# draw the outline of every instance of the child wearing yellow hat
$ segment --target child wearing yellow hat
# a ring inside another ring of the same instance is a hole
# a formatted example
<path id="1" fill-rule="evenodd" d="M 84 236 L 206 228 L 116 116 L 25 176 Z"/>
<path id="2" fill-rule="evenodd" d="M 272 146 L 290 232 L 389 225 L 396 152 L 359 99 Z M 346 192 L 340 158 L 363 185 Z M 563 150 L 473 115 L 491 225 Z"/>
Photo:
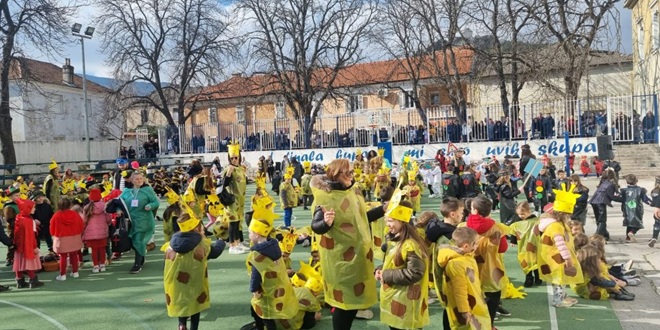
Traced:
<path id="1" fill-rule="evenodd" d="M 194 213 L 188 212 L 179 217 L 177 221 L 180 231 L 173 234 L 171 240 L 161 248 L 165 253 L 164 275 L 163 279 L 168 316 L 178 318 L 179 324 L 179 329 L 187 329 L 187 320 L 191 318 L 191 329 L 197 329 L 200 321 L 200 313 L 210 307 L 210 293 L 207 273 L 207 260 L 216 258 L 220 256 L 225 247 L 225 242 L 221 239 L 212 244 L 210 240 L 204 236 L 204 228 L 201 221 L 194 217 Z"/>
<path id="2" fill-rule="evenodd" d="M 313 195 L 311 190 L 310 183 L 312 178 L 311 169 L 311 162 L 305 161 L 303 164 L 304 173 L 301 179 L 301 187 L 303 207 L 304 210 L 308 210 L 308 204 L 310 207 L 313 202 Z"/>
<path id="3" fill-rule="evenodd" d="M 564 285 L 575 285 L 583 283 L 583 273 L 574 248 L 573 240 L 568 223 L 579 195 L 572 193 L 573 186 L 566 190 L 553 190 L 555 194 L 555 201 L 550 210 L 541 216 L 539 226 L 541 233 L 540 244 L 537 255 L 540 279 L 553 285 L 553 307 L 569 307 L 577 303 L 576 299 L 567 296 L 564 290 Z"/>
<path id="4" fill-rule="evenodd" d="M 291 225 L 291 223 L 293 208 L 297 206 L 297 197 L 291 182 L 293 177 L 293 167 L 289 167 L 284 175 L 284 180 L 280 186 L 280 199 L 281 207 L 284 211 L 284 222 L 285 228 L 289 228 Z"/>
<path id="5" fill-rule="evenodd" d="M 318 297 L 323 291 L 323 280 L 318 272 L 313 269 L 308 263 L 301 262 L 301 268 L 292 279 L 292 283 L 294 286 L 294 292 L 298 301 L 299 310 L 294 318 L 287 320 L 278 320 L 278 327 L 285 329 L 312 329 L 321 318 L 321 303 Z"/>
<path id="6" fill-rule="evenodd" d="M 387 250 L 382 268 L 375 271 L 375 278 L 381 282 L 380 303 L 381 308 L 380 317 L 382 322 L 392 328 L 401 329 L 416 329 L 421 328 L 429 324 L 428 299 L 429 272 L 428 255 L 424 239 L 420 237 L 416 229 L 410 222 L 413 213 L 412 204 L 407 201 L 401 201 L 403 193 L 398 191 L 390 202 L 385 216 L 387 225 L 389 229 Z"/>
<path id="7" fill-rule="evenodd" d="M 282 319 L 287 320 L 292 319 L 298 312 L 298 306 L 292 284 L 288 276 L 283 262 L 279 262 L 282 257 L 282 253 L 277 240 L 269 238 L 273 227 L 273 221 L 277 216 L 268 209 L 256 209 L 249 227 L 249 238 L 253 245 L 250 249 L 247 261 L 251 268 L 250 290 L 253 296 L 251 302 L 251 313 L 254 319 L 254 328 L 259 329 L 276 329 L 276 320 Z"/>

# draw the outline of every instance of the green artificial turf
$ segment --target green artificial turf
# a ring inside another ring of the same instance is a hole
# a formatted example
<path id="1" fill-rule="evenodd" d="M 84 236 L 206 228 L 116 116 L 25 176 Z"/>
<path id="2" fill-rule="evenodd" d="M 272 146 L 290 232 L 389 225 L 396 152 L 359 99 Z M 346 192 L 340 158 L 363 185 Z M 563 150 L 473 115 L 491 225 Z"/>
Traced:
<path id="1" fill-rule="evenodd" d="M 83 329 L 87 330 L 104 329 L 177 329 L 177 320 L 166 316 L 162 279 L 163 255 L 157 248 L 148 254 L 143 271 L 136 275 L 128 274 L 133 258 L 132 253 L 126 253 L 121 260 L 112 263 L 105 273 L 92 274 L 89 261 L 80 272 L 80 279 L 69 278 L 64 282 L 55 281 L 56 272 L 40 273 L 38 278 L 46 283 L 44 287 L 35 290 L 15 289 L 0 294 L 0 329 Z M 245 264 L 246 255 L 230 255 L 226 249 L 220 259 L 209 261 L 209 278 L 211 290 L 211 308 L 202 313 L 200 329 L 237 329 L 252 320 L 249 313 L 251 295 L 248 289 L 249 278 Z M 504 306 L 514 314 L 495 323 L 496 327 L 507 329 L 551 329 L 546 286 L 535 288 L 527 289 L 528 294 L 525 299 L 504 300 Z M 608 301 L 586 301 L 580 298 L 580 303 L 572 308 L 557 310 L 559 329 L 622 329 Z M 515 285 L 521 285 L 524 277 L 517 263 L 514 246 L 505 255 L 506 271 Z M 376 316 L 371 321 L 357 320 L 354 324 L 354 329 L 388 329 L 378 321 L 379 310 L 377 305 L 371 308 Z M 442 307 L 437 303 L 430 307 L 431 323 L 427 329 L 441 329 Z M 311 212 L 296 208 L 293 213 L 296 219 L 292 224 L 297 227 L 308 226 L 311 221 Z M 292 255 L 294 268 L 298 265 L 298 260 L 308 261 L 310 249 L 298 245 Z M 14 276 L 9 267 L 0 266 L 0 284 L 14 286 Z M 424 193 L 421 209 L 439 212 L 440 199 L 428 199 Z M 323 318 L 315 329 L 331 329 L 331 315 L 329 309 L 323 309 Z M 161 223 L 157 223 L 156 240 L 160 248 L 163 239 Z M 249 185 L 247 195 L 251 196 L 255 185 Z M 7 249 L 2 245 L 0 252 L 3 259 Z M 163 211 L 167 205 L 163 202 L 159 211 Z M 497 220 L 499 215 L 495 213 L 492 217 Z M 280 218 L 275 225 L 283 223 Z M 277 213 L 284 213 L 278 208 Z"/>

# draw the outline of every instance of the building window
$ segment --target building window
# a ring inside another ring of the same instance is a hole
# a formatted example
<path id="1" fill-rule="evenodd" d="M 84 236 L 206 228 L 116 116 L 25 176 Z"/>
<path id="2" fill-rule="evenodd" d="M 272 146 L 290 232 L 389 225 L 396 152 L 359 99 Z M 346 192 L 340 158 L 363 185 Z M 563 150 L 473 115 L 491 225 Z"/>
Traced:
<path id="1" fill-rule="evenodd" d="M 286 110 L 285 103 L 283 102 L 276 102 L 275 105 L 275 109 L 276 119 L 285 119 L 286 117 Z"/>
<path id="2" fill-rule="evenodd" d="M 218 119 L 217 108 L 213 107 L 208 109 L 209 114 L 209 122 L 213 123 L 217 123 L 218 121 Z"/>
<path id="3" fill-rule="evenodd" d="M 172 108 L 171 113 L 173 119 L 175 123 L 178 123 L 179 119 L 179 113 L 178 108 Z"/>
<path id="4" fill-rule="evenodd" d="M 657 11 L 653 14 L 652 23 L 652 40 L 653 50 L 658 50 L 660 47 L 660 15 Z"/>
<path id="5" fill-rule="evenodd" d="M 245 108 L 243 105 L 240 105 L 236 106 L 236 118 L 238 123 L 243 124 L 245 123 Z"/>
<path id="6" fill-rule="evenodd" d="M 149 110 L 147 109 L 141 109 L 141 114 L 140 112 L 141 118 L 141 124 L 143 125 L 147 123 L 149 119 Z"/>
<path id="7" fill-rule="evenodd" d="M 638 24 L 637 43 L 638 53 L 638 57 L 639 61 L 643 61 L 644 59 L 644 44 L 645 38 L 644 29 L 641 21 Z"/>
<path id="8" fill-rule="evenodd" d="M 363 103 L 363 96 L 360 94 L 356 94 L 358 95 L 353 95 L 349 96 L 349 97 L 346 104 L 346 108 L 347 112 L 354 112 L 360 110 L 364 108 Z"/>
<path id="9" fill-rule="evenodd" d="M 432 106 L 436 106 L 440 105 L 440 94 L 436 92 L 430 94 L 430 105 Z"/>
<path id="10" fill-rule="evenodd" d="M 400 102 L 400 106 L 402 110 L 404 109 L 413 108 L 414 106 L 414 101 L 411 90 L 407 90 L 409 91 L 402 91 L 401 93 Z"/>

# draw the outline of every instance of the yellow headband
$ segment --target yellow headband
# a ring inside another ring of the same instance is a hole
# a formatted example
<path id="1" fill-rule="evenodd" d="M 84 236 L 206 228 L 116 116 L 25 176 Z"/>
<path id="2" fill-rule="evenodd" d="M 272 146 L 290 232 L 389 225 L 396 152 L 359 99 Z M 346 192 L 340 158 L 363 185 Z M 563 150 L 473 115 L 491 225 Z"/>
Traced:
<path id="1" fill-rule="evenodd" d="M 177 223 L 179 227 L 182 232 L 189 232 L 196 228 L 200 223 L 201 221 L 195 217 L 191 216 L 189 219 L 183 222 L 177 222 Z"/>
<path id="2" fill-rule="evenodd" d="M 411 219 L 413 213 L 413 209 L 399 204 L 404 194 L 404 192 L 398 189 L 394 194 L 388 206 L 385 216 L 397 220 L 408 223 Z"/>

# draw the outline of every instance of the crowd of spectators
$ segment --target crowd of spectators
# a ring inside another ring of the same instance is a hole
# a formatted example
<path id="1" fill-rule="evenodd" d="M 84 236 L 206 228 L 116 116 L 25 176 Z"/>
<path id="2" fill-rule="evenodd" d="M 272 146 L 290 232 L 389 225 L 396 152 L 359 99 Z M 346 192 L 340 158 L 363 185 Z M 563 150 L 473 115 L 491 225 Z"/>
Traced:
<path id="1" fill-rule="evenodd" d="M 456 118 L 429 121 L 429 125 L 403 125 L 395 124 L 389 129 L 384 127 L 376 128 L 356 128 L 338 123 L 339 129 L 335 128 L 327 131 L 313 130 L 310 137 L 310 148 L 347 147 L 363 147 L 376 145 L 380 141 L 391 141 L 396 145 L 410 145 L 430 143 L 464 143 L 470 141 L 494 141 L 540 139 L 549 139 L 563 136 L 565 131 L 572 137 L 592 137 L 605 134 L 613 135 L 615 141 L 629 141 L 639 143 L 649 143 L 654 141 L 657 133 L 657 121 L 653 112 L 649 111 L 642 117 L 632 110 L 632 116 L 618 112 L 610 122 L 612 127 L 608 127 L 608 120 L 606 111 L 585 111 L 578 117 L 571 116 L 555 118 L 551 113 L 540 113 L 531 119 L 531 123 L 525 123 L 522 118 L 513 118 L 505 117 L 476 120 L 469 116 L 463 124 Z M 306 145 L 303 131 L 297 130 L 280 129 L 274 132 L 255 132 L 236 138 L 246 151 L 304 149 Z M 182 152 L 225 152 L 231 141 L 230 135 L 219 141 L 204 137 L 202 129 L 197 129 L 190 141 L 190 148 L 182 148 Z"/>

